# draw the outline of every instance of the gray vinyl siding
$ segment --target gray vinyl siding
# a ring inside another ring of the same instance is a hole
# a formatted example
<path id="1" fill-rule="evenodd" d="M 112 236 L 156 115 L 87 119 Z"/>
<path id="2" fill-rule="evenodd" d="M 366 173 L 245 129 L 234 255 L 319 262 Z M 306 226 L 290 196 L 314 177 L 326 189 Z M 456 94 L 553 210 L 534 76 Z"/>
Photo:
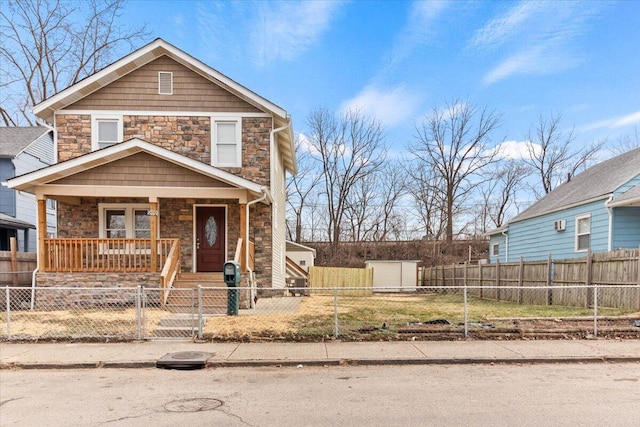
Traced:
<path id="1" fill-rule="evenodd" d="M 636 248 L 640 247 L 640 207 L 620 207 L 613 209 L 613 228 L 612 249 L 627 248 Z"/>
<path id="2" fill-rule="evenodd" d="M 15 217 L 16 207 L 15 194 L 15 190 L 7 188 L 7 187 L 0 185 L 0 213 Z M 8 158 L 0 158 L 0 182 L 5 182 L 6 180 L 15 176 L 13 162 Z"/>
<path id="3" fill-rule="evenodd" d="M 576 218 L 585 214 L 591 214 L 590 249 L 595 252 L 608 251 L 608 237 L 609 217 L 608 212 L 604 205 L 605 199 L 583 205 L 509 224 L 508 239 L 509 246 L 508 253 L 508 261 L 518 261 L 522 256 L 526 260 L 535 260 L 546 259 L 550 252 L 554 259 L 572 258 L 585 256 L 585 251 L 576 251 L 575 246 Z M 566 220 L 566 229 L 562 231 L 553 230 L 555 220 Z"/>

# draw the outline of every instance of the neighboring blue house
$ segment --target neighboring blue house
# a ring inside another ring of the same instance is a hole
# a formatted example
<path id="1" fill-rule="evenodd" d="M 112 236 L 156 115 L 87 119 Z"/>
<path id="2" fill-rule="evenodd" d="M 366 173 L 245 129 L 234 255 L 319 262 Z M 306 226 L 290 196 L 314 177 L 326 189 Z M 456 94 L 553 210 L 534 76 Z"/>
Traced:
<path id="1" fill-rule="evenodd" d="M 561 185 L 511 220 L 504 226 L 490 232 L 490 262 L 516 262 L 522 257 L 526 260 L 546 259 L 550 253 L 554 259 L 584 257 L 589 249 L 595 253 L 623 248 L 640 248 L 640 147 L 594 166 Z"/>
<path id="2" fill-rule="evenodd" d="M 45 127 L 0 127 L 0 183 L 5 182 L 9 179 L 45 167 L 54 163 L 54 148 L 52 131 Z M 35 197 L 31 194 L 18 191 L 0 185 L 0 251 L 9 250 L 11 237 L 16 237 L 19 251 L 32 252 L 37 250 L 36 215 L 37 204 Z M 54 201 L 47 204 L 47 235 L 56 236 L 56 215 Z"/>

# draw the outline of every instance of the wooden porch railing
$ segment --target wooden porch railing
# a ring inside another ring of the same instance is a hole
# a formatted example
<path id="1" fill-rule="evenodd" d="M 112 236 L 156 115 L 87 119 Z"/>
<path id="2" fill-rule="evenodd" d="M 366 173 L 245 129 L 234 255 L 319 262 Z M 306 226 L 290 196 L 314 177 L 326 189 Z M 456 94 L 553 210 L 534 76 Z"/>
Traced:
<path id="1" fill-rule="evenodd" d="M 245 272 L 249 270 L 254 271 L 255 269 L 255 244 L 249 240 L 249 265 L 246 265 L 246 262 L 244 240 L 243 238 L 239 238 L 237 243 L 235 252 L 234 261 L 239 263 L 241 267 L 241 271 Z"/>
<path id="2" fill-rule="evenodd" d="M 175 239 L 172 245 L 161 273 L 161 287 L 163 290 L 163 306 L 166 304 L 171 288 L 180 270 L 181 263 L 180 248 L 180 243 L 179 239 Z"/>
<path id="3" fill-rule="evenodd" d="M 40 269 L 44 272 L 152 272 L 151 239 L 103 239 L 83 238 L 81 239 L 44 239 L 44 257 L 41 261 Z M 156 273 L 158 268 L 164 268 L 166 262 L 174 245 L 178 247 L 178 253 L 171 256 L 180 258 L 179 247 L 179 239 L 157 239 L 157 248 Z"/>

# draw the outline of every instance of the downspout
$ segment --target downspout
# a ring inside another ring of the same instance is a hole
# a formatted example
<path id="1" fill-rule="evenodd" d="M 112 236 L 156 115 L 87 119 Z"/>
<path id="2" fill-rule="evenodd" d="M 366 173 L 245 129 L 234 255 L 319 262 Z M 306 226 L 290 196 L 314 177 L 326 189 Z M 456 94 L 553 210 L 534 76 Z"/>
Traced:
<path id="1" fill-rule="evenodd" d="M 508 259 L 509 246 L 509 242 L 508 229 L 501 231 L 501 233 L 504 237 L 505 235 L 505 263 L 509 262 Z"/>
<path id="2" fill-rule="evenodd" d="M 272 204 L 274 202 L 265 187 L 261 188 L 262 194 L 259 198 L 249 201 L 245 206 L 245 231 L 246 235 L 244 236 L 245 240 L 245 264 L 249 273 L 251 288 L 250 305 L 253 309 L 255 305 L 255 290 L 253 284 L 253 276 L 254 272 L 249 266 L 250 255 L 249 252 L 249 217 L 250 209 L 251 205 L 261 202 L 268 198 Z"/>
<path id="3" fill-rule="evenodd" d="M 607 209 L 609 222 L 608 220 L 608 251 L 612 251 L 613 217 L 612 209 L 609 205 L 611 201 L 612 201 L 614 196 L 613 197 L 613 193 L 609 198 L 604 204 L 605 208 Z"/>
<path id="4" fill-rule="evenodd" d="M 41 125 L 51 131 L 53 135 L 53 164 L 57 163 L 58 156 L 57 149 L 57 131 L 55 127 L 43 120 L 36 120 L 36 124 Z M 32 273 L 32 279 L 31 298 L 30 309 L 34 310 L 35 301 L 36 281 L 36 276 L 39 271 L 40 262 L 41 262 L 38 249 L 36 260 L 36 269 Z M 46 217 L 44 223 L 47 224 Z M 46 208 L 45 210 L 45 216 L 46 214 Z M 55 122 L 55 115 L 54 120 Z"/>

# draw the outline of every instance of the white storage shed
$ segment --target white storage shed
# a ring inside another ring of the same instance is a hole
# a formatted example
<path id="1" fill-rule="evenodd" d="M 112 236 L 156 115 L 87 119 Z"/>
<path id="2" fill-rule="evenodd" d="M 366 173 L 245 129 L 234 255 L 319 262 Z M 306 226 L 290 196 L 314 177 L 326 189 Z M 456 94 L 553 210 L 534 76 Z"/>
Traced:
<path id="1" fill-rule="evenodd" d="M 418 276 L 418 265 L 420 261 L 414 260 L 372 260 L 366 262 L 366 268 L 373 268 L 373 292 L 413 292 L 417 290 Z"/>

